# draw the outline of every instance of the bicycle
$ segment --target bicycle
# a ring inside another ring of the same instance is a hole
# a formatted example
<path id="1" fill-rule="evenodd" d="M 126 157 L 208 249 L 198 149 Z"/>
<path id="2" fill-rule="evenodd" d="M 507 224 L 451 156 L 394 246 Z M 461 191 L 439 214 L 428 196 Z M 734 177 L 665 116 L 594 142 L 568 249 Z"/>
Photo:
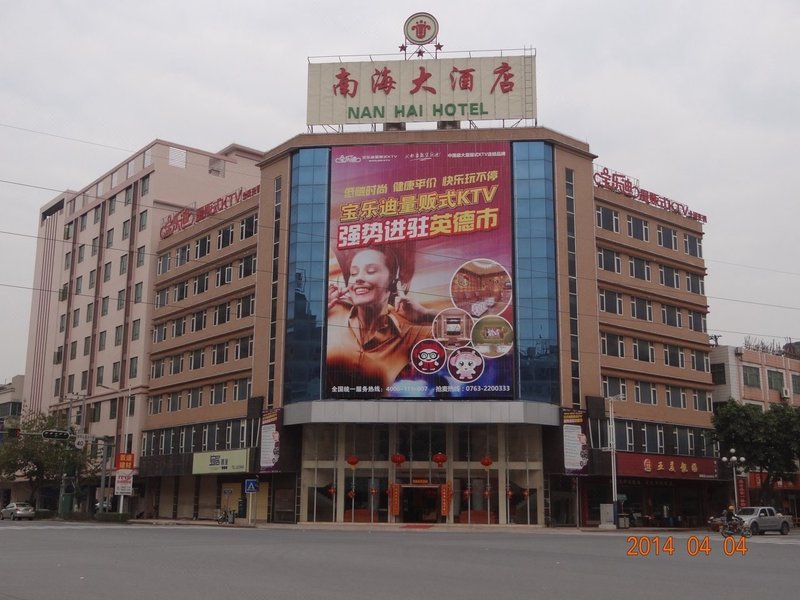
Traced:
<path id="1" fill-rule="evenodd" d="M 224 524 L 228 523 L 233 524 L 234 520 L 234 510 L 223 509 L 218 515 L 216 520 L 218 524 Z"/>

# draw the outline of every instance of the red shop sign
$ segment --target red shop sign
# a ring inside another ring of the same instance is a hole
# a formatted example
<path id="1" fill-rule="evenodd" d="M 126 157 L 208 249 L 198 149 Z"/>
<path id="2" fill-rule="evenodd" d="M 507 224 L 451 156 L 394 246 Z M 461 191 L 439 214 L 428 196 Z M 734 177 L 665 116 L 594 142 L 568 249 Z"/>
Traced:
<path id="1" fill-rule="evenodd" d="M 627 476 L 678 479 L 718 479 L 717 464 L 715 459 L 707 457 L 695 457 L 652 454 L 616 452 L 618 476 Z"/>

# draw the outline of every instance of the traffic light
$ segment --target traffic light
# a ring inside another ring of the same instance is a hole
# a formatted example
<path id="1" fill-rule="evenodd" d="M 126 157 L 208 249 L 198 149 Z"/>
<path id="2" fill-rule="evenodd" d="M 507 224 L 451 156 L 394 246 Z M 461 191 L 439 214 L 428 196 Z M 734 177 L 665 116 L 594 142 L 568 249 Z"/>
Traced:
<path id="1" fill-rule="evenodd" d="M 68 431 L 54 430 L 45 430 L 41 432 L 42 438 L 47 439 L 62 440 L 66 440 L 70 438 L 70 434 Z"/>

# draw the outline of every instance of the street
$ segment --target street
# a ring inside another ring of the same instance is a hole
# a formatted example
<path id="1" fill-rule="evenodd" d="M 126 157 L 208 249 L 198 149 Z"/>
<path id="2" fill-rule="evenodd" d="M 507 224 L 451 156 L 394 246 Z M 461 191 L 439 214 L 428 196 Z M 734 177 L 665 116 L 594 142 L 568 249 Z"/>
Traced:
<path id="1" fill-rule="evenodd" d="M 787 536 L 768 534 L 725 546 L 720 534 L 703 531 L 687 532 L 628 531 L 586 532 L 546 529 L 369 529 L 318 529 L 305 526 L 249 528 L 219 526 L 109 525 L 41 521 L 17 522 L 0 521 L 0 599 L 9 600 L 205 599 L 209 598 L 335 600 L 434 598 L 540 598 L 649 599 L 702 598 L 751 599 L 769 592 L 770 596 L 793 597 L 796 592 L 796 567 L 800 551 L 800 533 L 793 531 Z"/>

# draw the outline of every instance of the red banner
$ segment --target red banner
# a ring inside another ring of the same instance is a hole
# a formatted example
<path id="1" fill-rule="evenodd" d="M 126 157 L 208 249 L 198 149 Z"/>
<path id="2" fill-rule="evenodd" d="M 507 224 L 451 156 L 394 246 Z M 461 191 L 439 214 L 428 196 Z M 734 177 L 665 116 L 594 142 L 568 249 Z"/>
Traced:
<path id="1" fill-rule="evenodd" d="M 135 468 L 134 464 L 135 462 L 135 453 L 116 453 L 115 467 L 116 469 L 131 470 Z"/>
<path id="2" fill-rule="evenodd" d="M 717 464 L 716 459 L 707 457 L 686 457 L 682 456 L 617 452 L 617 473 L 621 476 L 630 476 L 677 479 L 718 479 Z"/>
<path id="3" fill-rule="evenodd" d="M 795 475 L 790 479 L 783 479 L 775 481 L 773 485 L 773 489 L 800 489 L 800 475 Z M 749 474 L 749 487 L 756 488 L 760 487 L 767 477 L 767 473 L 756 471 L 751 471 Z"/>
<path id="4" fill-rule="evenodd" d="M 397 484 L 390 484 L 389 488 L 390 496 L 390 502 L 391 512 L 392 516 L 400 516 L 400 506 L 401 486 Z"/>

